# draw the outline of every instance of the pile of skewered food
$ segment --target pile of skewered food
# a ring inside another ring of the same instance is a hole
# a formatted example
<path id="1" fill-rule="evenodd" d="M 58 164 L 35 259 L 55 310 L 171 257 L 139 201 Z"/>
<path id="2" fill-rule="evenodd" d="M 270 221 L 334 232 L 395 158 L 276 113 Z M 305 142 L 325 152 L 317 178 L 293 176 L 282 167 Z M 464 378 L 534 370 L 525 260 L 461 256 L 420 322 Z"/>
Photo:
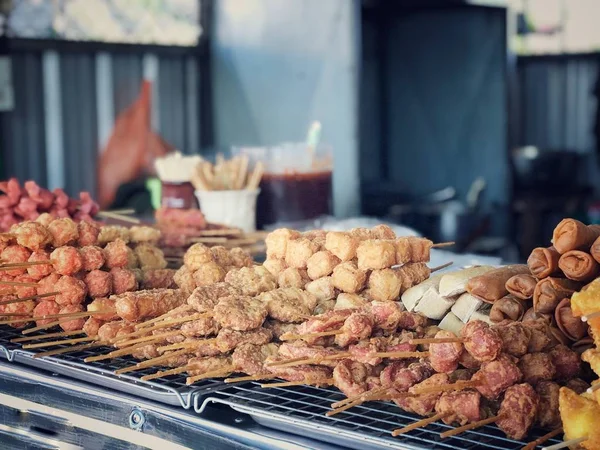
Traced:
<path id="1" fill-rule="evenodd" d="M 100 226 L 94 222 L 82 221 L 76 223 L 70 218 L 53 218 L 48 214 L 42 214 L 34 221 L 23 222 L 13 226 L 8 233 L 0 235 L 0 315 L 4 323 L 21 329 L 35 321 L 36 327 L 60 326 L 66 332 L 82 330 L 87 316 L 101 315 L 103 308 L 99 306 L 112 294 L 121 294 L 141 289 L 166 288 L 174 286 L 174 270 L 166 269 L 166 262 L 161 251 L 155 244 L 161 236 L 159 231 L 149 227 Z"/>

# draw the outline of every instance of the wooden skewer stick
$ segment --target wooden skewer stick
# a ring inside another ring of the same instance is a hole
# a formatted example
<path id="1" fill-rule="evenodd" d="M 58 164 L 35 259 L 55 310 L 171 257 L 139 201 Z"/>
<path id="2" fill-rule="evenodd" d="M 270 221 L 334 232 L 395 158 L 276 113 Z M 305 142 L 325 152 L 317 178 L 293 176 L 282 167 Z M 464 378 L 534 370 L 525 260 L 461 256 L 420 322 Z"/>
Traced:
<path id="1" fill-rule="evenodd" d="M 325 386 L 334 384 L 333 378 L 330 378 L 322 380 L 306 380 L 285 382 L 279 383 L 261 384 L 260 388 L 274 388 L 294 386 L 305 385 Z"/>
<path id="2" fill-rule="evenodd" d="M 201 339 L 190 341 L 186 341 L 165 346 L 160 347 L 156 348 L 159 353 L 162 353 L 166 351 L 181 349 L 183 348 L 188 349 L 193 349 L 198 346 L 211 343 L 217 340 L 216 338 L 207 339 L 201 340 Z"/>
<path id="3" fill-rule="evenodd" d="M 286 333 L 279 338 L 283 341 L 291 340 L 295 340 L 309 338 L 338 335 L 346 332 L 342 329 L 337 329 L 339 330 L 335 330 L 327 331 L 301 334 Z"/>
<path id="4" fill-rule="evenodd" d="M 600 389 L 600 383 L 598 383 L 588 388 L 586 392 L 591 394 L 595 392 L 596 390 Z"/>
<path id="5" fill-rule="evenodd" d="M 357 400 L 365 398 L 372 395 L 385 392 L 388 389 L 393 387 L 389 386 L 380 386 L 382 387 L 375 388 L 355 396 L 349 397 L 340 401 L 331 404 L 331 409 L 336 409 L 346 404 L 351 403 Z"/>
<path id="6" fill-rule="evenodd" d="M 212 229 L 199 231 L 197 234 L 200 236 L 204 236 L 208 237 L 215 236 L 221 236 L 238 235 L 242 234 L 242 230 L 235 228 L 226 228 L 224 229 Z"/>
<path id="7" fill-rule="evenodd" d="M 104 342 L 93 342 L 91 343 L 85 344 L 64 348 L 47 351 L 34 354 L 33 357 L 35 359 L 42 357 L 79 351 L 91 348 L 104 346 L 108 344 Z"/>
<path id="8" fill-rule="evenodd" d="M 543 450 L 557 450 L 573 446 L 576 446 L 588 440 L 588 437 L 582 437 L 580 438 L 575 438 L 561 443 L 546 447 L 543 448 Z"/>
<path id="9" fill-rule="evenodd" d="M 450 415 L 450 412 L 446 412 L 442 413 L 439 413 L 432 416 L 415 422 L 405 427 L 393 430 L 391 433 L 394 437 L 408 432 L 415 429 L 427 426 L 431 423 L 435 422 L 444 418 Z"/>
<path id="10" fill-rule="evenodd" d="M 39 265 L 52 265 L 53 261 L 48 260 L 46 261 L 37 261 L 14 263 L 6 263 L 0 264 L 0 270 L 2 271 L 14 269 Z"/>
<path id="11" fill-rule="evenodd" d="M 286 360 L 270 362 L 265 364 L 268 367 L 272 367 L 277 366 L 288 363 L 299 361 L 306 359 L 305 357 L 297 357 L 299 358 L 294 358 Z"/>
<path id="12" fill-rule="evenodd" d="M 438 248 L 447 247 L 455 245 L 455 243 L 454 241 L 450 241 L 448 242 L 436 243 L 432 245 L 432 248 Z"/>
<path id="13" fill-rule="evenodd" d="M 237 369 L 233 365 L 228 367 L 217 370 L 206 372 L 202 374 L 186 378 L 186 385 L 190 385 L 200 380 L 210 378 L 218 378 L 225 377 L 229 375 Z"/>
<path id="14" fill-rule="evenodd" d="M 326 413 L 326 416 L 330 417 L 337 414 L 364 403 L 370 401 L 390 399 L 406 396 L 410 396 L 411 394 L 407 392 L 403 392 L 392 395 L 388 394 L 383 395 L 387 389 L 393 389 L 393 386 L 388 386 L 382 389 L 374 389 L 370 391 L 365 392 L 362 396 L 335 409 Z"/>
<path id="15" fill-rule="evenodd" d="M 116 342 L 115 345 L 117 348 L 121 348 L 129 346 L 135 344 L 143 342 L 154 341 L 158 341 L 162 339 L 180 334 L 182 332 L 179 330 L 173 330 L 165 333 L 147 336 L 142 337 L 130 340 Z"/>
<path id="16" fill-rule="evenodd" d="M 430 268 L 430 272 L 432 273 L 443 269 L 452 265 L 453 263 L 453 261 L 446 263 L 442 265 L 432 268 Z"/>
<path id="17" fill-rule="evenodd" d="M 550 439 L 562 433 L 563 433 L 563 427 L 560 427 L 556 429 L 527 444 L 522 450 L 533 450 L 538 446 Z"/>
<path id="18" fill-rule="evenodd" d="M 453 391 L 457 391 L 478 386 L 480 383 L 476 381 L 458 381 L 452 384 L 429 386 L 416 386 L 412 388 L 412 393 L 418 395 L 428 393 L 440 392 Z"/>
<path id="19" fill-rule="evenodd" d="M 135 325 L 135 329 L 144 328 L 166 319 L 171 316 L 175 314 L 189 311 L 194 310 L 192 306 L 186 304 L 178 307 L 172 310 L 167 313 L 160 316 L 143 322 Z"/>
<path id="20" fill-rule="evenodd" d="M 225 237 L 194 237 L 189 239 L 190 242 L 199 243 L 210 244 L 214 244 L 225 243 L 229 240 Z"/>
<path id="21" fill-rule="evenodd" d="M 140 380 L 147 381 L 154 379 L 161 378 L 171 375 L 182 373 L 188 370 L 193 370 L 194 365 L 188 365 L 164 371 L 157 371 L 156 373 L 148 375 L 142 376 Z"/>
<path id="22" fill-rule="evenodd" d="M 105 211 L 101 211 L 97 213 L 97 216 L 105 218 L 108 218 L 131 223 L 138 224 L 141 222 L 139 219 L 130 217 L 122 214 L 111 212 Z"/>
<path id="23" fill-rule="evenodd" d="M 27 329 L 21 333 L 25 335 L 33 333 L 33 332 L 50 328 L 57 326 L 66 321 L 71 319 L 91 316 L 100 314 L 100 315 L 108 313 L 105 311 L 95 311 L 93 312 L 85 312 L 77 313 L 59 314 L 51 316 L 46 317 L 36 318 L 33 317 L 29 319 L 32 320 L 49 319 L 55 317 L 59 317 L 59 320 L 43 325 Z"/>
<path id="24" fill-rule="evenodd" d="M 116 358 L 116 357 L 125 356 L 133 353 L 140 348 L 149 345 L 146 343 L 142 343 L 135 345 L 131 346 L 124 349 L 111 351 L 110 353 L 85 358 L 84 361 L 86 363 L 99 361 Z"/>
<path id="25" fill-rule="evenodd" d="M 55 296 L 60 294 L 60 292 L 49 292 L 51 293 L 47 293 L 36 295 L 24 297 L 0 302 L 0 305 L 3 305 L 16 303 L 28 301 L 42 298 Z"/>
<path id="26" fill-rule="evenodd" d="M 445 438 L 457 435 L 469 430 L 475 429 L 486 425 L 494 423 L 503 418 L 503 415 L 497 415 L 492 417 L 491 417 L 459 427 L 453 429 L 440 434 L 440 438 L 444 439 Z"/>
<path id="27" fill-rule="evenodd" d="M 345 358 L 352 355 L 348 352 L 344 352 L 336 355 L 319 356 L 312 358 L 304 358 L 306 359 L 296 358 L 288 361 L 276 362 L 269 364 L 270 368 L 275 366 L 280 367 L 288 367 L 307 364 L 319 364 L 325 361 L 331 361 Z"/>
<path id="28" fill-rule="evenodd" d="M 12 286 L 19 287 L 38 287 L 38 283 L 24 282 L 4 281 L 0 281 L 0 285 Z"/>
<path id="29" fill-rule="evenodd" d="M 136 364 L 136 365 L 117 370 L 114 373 L 118 375 L 129 372 L 139 370 L 157 365 L 162 362 L 174 357 L 187 353 L 186 349 L 174 352 L 154 358 L 146 360 Z"/>
<path id="30" fill-rule="evenodd" d="M 22 346 L 23 349 L 27 349 L 40 348 L 58 345 L 65 344 L 72 344 L 84 342 L 89 341 L 93 341 L 97 340 L 98 336 L 93 336 L 87 337 L 78 338 L 63 340 L 58 340 L 47 342 L 32 344 L 27 344 Z"/>
<path id="31" fill-rule="evenodd" d="M 84 332 L 80 330 L 74 330 L 76 331 L 71 331 L 51 333 L 34 336 L 30 336 L 26 337 L 12 339 L 10 342 L 15 343 L 26 342 L 36 340 L 40 340 L 49 338 L 60 337 L 64 337 L 83 334 Z"/>
<path id="32" fill-rule="evenodd" d="M 432 338 L 410 339 L 409 343 L 414 345 L 425 344 L 436 344 L 455 343 L 464 342 L 464 338 L 455 337 L 457 338 Z"/>
<path id="33" fill-rule="evenodd" d="M 370 356 L 385 358 L 394 358 L 398 359 L 413 358 L 423 358 L 429 356 L 429 352 L 425 351 L 416 351 L 412 352 L 408 351 L 399 351 L 397 352 L 376 352 L 370 353 Z"/>
<path id="34" fill-rule="evenodd" d="M 166 319 L 151 327 L 142 328 L 135 331 L 134 332 L 119 336 L 111 340 L 112 343 L 116 343 L 120 341 L 124 341 L 134 337 L 141 336 L 145 334 L 159 329 L 171 327 L 171 326 L 180 324 L 200 319 L 201 318 L 206 317 L 206 314 L 196 314 L 191 316 L 174 319 Z"/>
<path id="35" fill-rule="evenodd" d="M 132 208 L 128 208 L 124 209 L 118 209 L 106 211 L 106 212 L 116 214 L 126 215 L 135 214 L 136 212 L 136 210 Z"/>
<path id="36" fill-rule="evenodd" d="M 583 322 L 587 322 L 590 320 L 600 317 L 600 311 L 592 313 L 582 316 L 581 319 Z"/>
<path id="37" fill-rule="evenodd" d="M 277 378 L 276 376 L 268 375 L 254 375 L 252 376 L 245 376 L 232 378 L 228 378 L 224 379 L 224 383 L 231 384 L 229 383 L 234 383 L 251 381 L 255 381 L 268 380 Z"/>

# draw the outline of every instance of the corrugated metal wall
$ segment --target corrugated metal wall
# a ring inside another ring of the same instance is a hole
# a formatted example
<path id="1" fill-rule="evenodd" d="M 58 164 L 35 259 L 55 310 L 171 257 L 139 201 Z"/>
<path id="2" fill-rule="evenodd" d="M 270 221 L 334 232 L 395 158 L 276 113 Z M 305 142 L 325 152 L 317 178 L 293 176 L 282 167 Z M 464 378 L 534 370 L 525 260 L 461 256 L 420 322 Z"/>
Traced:
<path id="1" fill-rule="evenodd" d="M 100 145 L 99 119 L 97 93 L 98 53 L 62 51 L 58 53 L 59 61 L 63 151 L 65 168 L 63 186 L 71 195 L 83 190 L 95 191 L 96 181 L 96 163 Z M 33 179 L 44 185 L 48 185 L 48 179 L 45 120 L 43 53 L 24 50 L 11 54 L 16 104 L 14 111 L 0 114 L 0 128 L 3 152 L 3 177 L 15 176 L 22 180 Z M 200 91 L 201 76 L 198 70 L 198 57 L 191 54 L 152 54 L 158 61 L 154 105 L 159 119 L 155 126 L 157 132 L 169 143 L 185 152 L 197 152 L 200 148 Z M 143 59 L 145 55 L 129 52 L 106 53 L 112 80 L 103 80 L 112 90 L 111 102 L 114 106 L 111 116 L 115 117 L 137 97 L 143 75 Z"/>

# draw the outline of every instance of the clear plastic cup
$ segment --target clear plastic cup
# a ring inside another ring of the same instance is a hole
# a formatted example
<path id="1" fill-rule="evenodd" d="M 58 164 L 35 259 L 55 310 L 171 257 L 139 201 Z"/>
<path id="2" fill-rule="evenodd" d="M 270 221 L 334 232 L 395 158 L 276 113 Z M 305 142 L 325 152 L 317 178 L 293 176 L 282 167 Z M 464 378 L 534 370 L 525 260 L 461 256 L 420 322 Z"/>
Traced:
<path id="1" fill-rule="evenodd" d="M 265 166 L 265 171 L 260 184 L 261 193 L 258 199 L 257 208 L 257 224 L 259 228 L 275 223 L 300 221 L 332 214 L 332 148 L 326 145 L 320 145 L 313 149 L 308 147 L 305 143 L 287 143 L 271 147 L 244 147 L 232 149 L 234 154 L 243 154 L 248 156 L 252 162 L 262 161 Z"/>

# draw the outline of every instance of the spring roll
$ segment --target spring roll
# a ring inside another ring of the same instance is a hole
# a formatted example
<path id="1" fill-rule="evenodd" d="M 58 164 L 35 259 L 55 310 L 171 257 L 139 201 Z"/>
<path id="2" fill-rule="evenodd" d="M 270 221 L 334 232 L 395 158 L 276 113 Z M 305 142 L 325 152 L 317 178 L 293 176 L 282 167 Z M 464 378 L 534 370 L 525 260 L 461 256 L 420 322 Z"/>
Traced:
<path id="1" fill-rule="evenodd" d="M 600 237 L 595 240 L 590 249 L 590 252 L 592 256 L 596 261 L 600 263 Z"/>
<path id="2" fill-rule="evenodd" d="M 578 281 L 590 281 L 595 278 L 600 272 L 600 264 L 597 263 L 591 255 L 583 251 L 575 250 L 571 250 L 562 255 L 559 261 L 559 266 L 567 278 Z"/>
<path id="3" fill-rule="evenodd" d="M 588 250 L 596 239 L 600 238 L 600 225 L 591 225 L 587 226 L 578 220 L 572 219 L 563 219 L 554 229 L 552 242 L 557 251 L 561 254 L 563 254 L 571 250 Z"/>
<path id="4" fill-rule="evenodd" d="M 554 316 L 558 327 L 568 339 L 575 342 L 587 336 L 588 325 L 579 318 L 574 316 L 571 306 L 571 301 L 569 298 L 565 298 L 557 305 Z"/>
<path id="5" fill-rule="evenodd" d="M 488 272 L 495 269 L 493 266 L 475 266 L 453 272 L 443 274 L 439 284 L 439 294 L 446 297 L 451 297 L 463 294 L 467 291 L 466 286 L 470 279 Z"/>
<path id="6" fill-rule="evenodd" d="M 512 277 L 506 282 L 506 289 L 510 294 L 519 299 L 524 300 L 531 299 L 533 295 L 537 281 L 532 275 L 526 274 L 520 274 Z"/>
<path id="7" fill-rule="evenodd" d="M 539 313 L 553 314 L 556 307 L 563 298 L 570 298 L 574 292 L 579 290 L 582 287 L 583 283 L 568 279 L 548 277 L 538 282 L 534 292 L 533 303 L 535 311 Z"/>
<path id="8" fill-rule="evenodd" d="M 541 247 L 535 248 L 531 253 L 527 261 L 528 266 L 533 276 L 539 279 L 545 278 L 552 275 L 560 272 L 558 261 L 559 263 L 560 253 L 552 246 L 547 248 Z M 600 247 L 599 249 L 599 257 L 600 255 Z"/>
<path id="9" fill-rule="evenodd" d="M 489 315 L 491 321 L 495 323 L 501 322 L 505 320 L 518 321 L 522 319 L 525 312 L 525 306 L 523 301 L 511 295 L 508 295 L 493 303 Z"/>
<path id="10" fill-rule="evenodd" d="M 552 315 L 551 314 L 541 313 L 536 312 L 534 307 L 532 307 L 525 311 L 525 312 L 522 318 L 522 322 L 535 321 L 539 319 L 543 319 L 549 323 L 551 323 L 552 319 Z"/>
<path id="11" fill-rule="evenodd" d="M 475 296 L 488 303 L 493 303 L 508 294 L 506 287 L 506 282 L 513 276 L 521 274 L 529 274 L 529 268 L 525 265 L 508 265 L 492 270 L 484 274 L 470 279 L 467 284 L 467 292 Z"/>

